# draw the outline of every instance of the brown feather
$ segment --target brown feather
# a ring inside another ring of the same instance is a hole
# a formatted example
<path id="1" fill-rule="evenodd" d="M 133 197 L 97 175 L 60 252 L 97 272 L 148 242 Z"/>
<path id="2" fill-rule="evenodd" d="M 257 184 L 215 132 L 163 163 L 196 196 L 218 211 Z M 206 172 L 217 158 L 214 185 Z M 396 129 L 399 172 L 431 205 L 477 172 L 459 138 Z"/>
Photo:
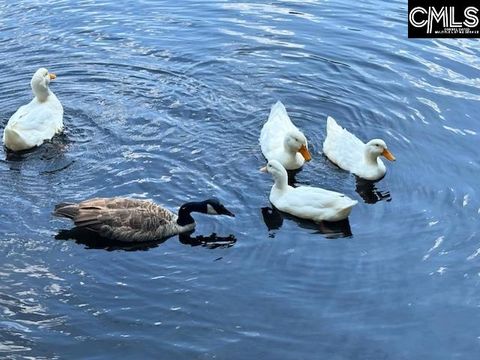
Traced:
<path id="1" fill-rule="evenodd" d="M 71 218 L 77 227 L 83 228 L 87 228 L 98 233 L 103 236 L 122 241 L 146 241 L 164 234 L 169 236 L 174 227 L 178 226 L 176 223 L 177 216 L 170 211 L 157 205 L 150 201 L 125 198 L 95 198 L 80 202 L 79 204 L 60 204 L 55 208 L 54 215 L 64 217 Z"/>
<path id="2" fill-rule="evenodd" d="M 77 216 L 78 212 L 78 205 L 74 204 L 60 204 L 55 207 L 54 214 L 55 216 L 64 217 L 68 218 L 73 219 Z"/>

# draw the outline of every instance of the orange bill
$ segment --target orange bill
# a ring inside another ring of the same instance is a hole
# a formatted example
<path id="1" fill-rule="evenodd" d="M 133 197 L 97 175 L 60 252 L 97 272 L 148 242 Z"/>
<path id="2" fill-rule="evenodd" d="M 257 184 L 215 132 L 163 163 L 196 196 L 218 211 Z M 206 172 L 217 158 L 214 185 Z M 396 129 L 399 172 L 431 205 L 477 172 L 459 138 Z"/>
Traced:
<path id="1" fill-rule="evenodd" d="M 306 162 L 311 160 L 311 156 L 306 146 L 304 145 L 303 144 L 299 150 L 299 151 L 304 158 Z"/>
<path id="2" fill-rule="evenodd" d="M 268 171 L 266 166 L 264 167 L 263 167 L 259 169 L 261 171 L 259 172 L 267 173 Z"/>
<path id="3" fill-rule="evenodd" d="M 384 150 L 382 153 L 383 156 L 387 159 L 391 161 L 395 161 L 396 159 L 395 157 L 389 150 L 385 149 Z"/>
<path id="4" fill-rule="evenodd" d="M 53 73 L 49 73 L 49 77 L 51 81 L 52 80 L 56 79 L 56 74 Z"/>

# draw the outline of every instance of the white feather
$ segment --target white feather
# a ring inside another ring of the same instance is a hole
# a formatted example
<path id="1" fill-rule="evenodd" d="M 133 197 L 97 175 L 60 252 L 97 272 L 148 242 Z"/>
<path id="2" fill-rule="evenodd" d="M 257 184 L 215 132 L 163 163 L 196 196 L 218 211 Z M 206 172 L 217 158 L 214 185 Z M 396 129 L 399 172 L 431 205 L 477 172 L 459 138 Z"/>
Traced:
<path id="1" fill-rule="evenodd" d="M 8 149 L 15 151 L 19 151 L 29 149 L 40 145 L 46 140 L 50 139 L 56 134 L 63 130 L 63 107 L 53 92 L 46 87 L 46 99 L 41 99 L 36 92 L 34 85 L 34 80 L 40 68 L 32 79 L 32 86 L 35 96 L 30 103 L 22 106 L 11 116 L 4 131 L 3 138 L 3 142 Z"/>
<path id="2" fill-rule="evenodd" d="M 260 143 L 262 152 L 267 160 L 278 160 L 286 169 L 291 170 L 297 169 L 304 165 L 305 159 L 298 151 L 288 151 L 284 145 L 285 140 L 288 134 L 294 134 L 300 138 L 305 139 L 305 146 L 308 147 L 308 144 L 303 134 L 292 122 L 283 104 L 279 100 L 272 107 L 267 121 L 262 128 L 260 136 Z"/>
<path id="3" fill-rule="evenodd" d="M 271 202 L 277 209 L 298 217 L 315 221 L 338 221 L 346 219 L 349 215 L 353 206 L 357 204 L 358 202 L 340 193 L 320 188 L 303 186 L 295 188 L 287 184 L 287 172 L 278 161 L 273 160 L 268 162 L 267 170 L 274 177 L 275 183 L 272 187 L 269 198 Z"/>
<path id="4" fill-rule="evenodd" d="M 212 215 L 218 215 L 217 211 L 209 204 L 207 204 L 207 214 Z"/>
<path id="5" fill-rule="evenodd" d="M 323 144 L 323 152 L 328 158 L 331 161 L 341 168 L 350 172 L 362 178 L 369 180 L 376 180 L 381 178 L 385 175 L 386 169 L 385 165 L 379 157 L 387 147 L 384 141 L 379 139 L 374 139 L 379 145 L 376 149 L 370 144 L 373 140 L 366 144 L 351 133 L 337 124 L 337 123 L 330 115 L 327 119 L 327 134 Z"/>

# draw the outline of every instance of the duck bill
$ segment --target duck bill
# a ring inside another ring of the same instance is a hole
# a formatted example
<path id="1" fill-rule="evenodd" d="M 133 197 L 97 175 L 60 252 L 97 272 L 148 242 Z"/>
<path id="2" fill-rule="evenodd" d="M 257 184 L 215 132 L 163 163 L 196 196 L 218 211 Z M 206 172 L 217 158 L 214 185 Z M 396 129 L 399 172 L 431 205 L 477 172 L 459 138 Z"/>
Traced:
<path id="1" fill-rule="evenodd" d="M 56 77 L 56 74 L 52 73 L 49 73 L 49 77 L 51 81 L 52 80 L 56 79 L 57 75 Z"/>
<path id="2" fill-rule="evenodd" d="M 263 173 L 267 173 L 268 171 L 266 166 L 263 167 L 258 170 Z"/>
<path id="3" fill-rule="evenodd" d="M 309 161 L 311 160 L 311 156 L 306 146 L 304 145 L 303 144 L 299 150 L 300 154 L 304 157 L 305 161 Z"/>
<path id="4" fill-rule="evenodd" d="M 225 208 L 223 208 L 222 211 L 221 215 L 223 215 L 231 217 L 235 217 L 235 216 L 232 212 Z"/>
<path id="5" fill-rule="evenodd" d="M 382 153 L 383 156 L 390 161 L 395 161 L 396 159 L 395 157 L 389 150 L 385 149 L 384 150 Z"/>

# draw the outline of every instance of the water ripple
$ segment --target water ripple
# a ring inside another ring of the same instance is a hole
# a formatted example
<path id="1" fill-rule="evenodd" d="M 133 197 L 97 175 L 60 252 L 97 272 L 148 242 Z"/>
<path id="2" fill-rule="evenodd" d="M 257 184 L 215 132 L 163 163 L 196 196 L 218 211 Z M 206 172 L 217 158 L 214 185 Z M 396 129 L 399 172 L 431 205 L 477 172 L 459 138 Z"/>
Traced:
<path id="1" fill-rule="evenodd" d="M 354 5 L 339 1 L 210 2 L 189 0 L 188 5 L 170 1 L 92 1 L 50 0 L 42 3 L 23 1 L 1 3 L 0 63 L 4 74 L 0 96 L 0 123 L 4 126 L 15 110 L 31 98 L 30 75 L 42 65 L 59 75 L 51 87 L 64 105 L 66 132 L 37 150 L 13 157 L 0 150 L 0 226 L 3 234 L 0 244 L 0 356 L 41 358 L 85 358 L 127 356 L 139 353 L 145 357 L 186 358 L 308 358 L 312 353 L 341 358 L 445 358 L 447 353 L 470 358 L 478 352 L 475 316 L 478 306 L 478 226 L 480 207 L 478 199 L 478 141 L 479 59 L 478 42 L 466 40 L 408 40 L 405 33 L 405 3 L 370 0 Z M 198 214 L 197 235 L 207 239 L 235 234 L 236 242 L 217 247 L 201 246 L 178 237 L 143 248 L 102 247 L 86 242 L 67 241 L 58 234 L 71 225 L 50 215 L 55 202 L 118 195 L 152 199 L 174 210 L 186 201 L 217 196 L 236 214 L 235 220 Z M 265 163 L 258 146 L 259 131 L 276 99 L 284 102 L 293 121 L 307 134 L 314 160 L 295 176 L 296 183 L 335 189 L 359 200 L 347 227 L 331 228 L 287 217 L 275 218 L 267 197 L 273 180 L 257 171 Z M 330 163 L 321 152 L 328 114 L 364 140 L 381 136 L 398 159 L 378 183 L 364 183 Z M 452 331 L 459 335 L 452 344 Z"/>

